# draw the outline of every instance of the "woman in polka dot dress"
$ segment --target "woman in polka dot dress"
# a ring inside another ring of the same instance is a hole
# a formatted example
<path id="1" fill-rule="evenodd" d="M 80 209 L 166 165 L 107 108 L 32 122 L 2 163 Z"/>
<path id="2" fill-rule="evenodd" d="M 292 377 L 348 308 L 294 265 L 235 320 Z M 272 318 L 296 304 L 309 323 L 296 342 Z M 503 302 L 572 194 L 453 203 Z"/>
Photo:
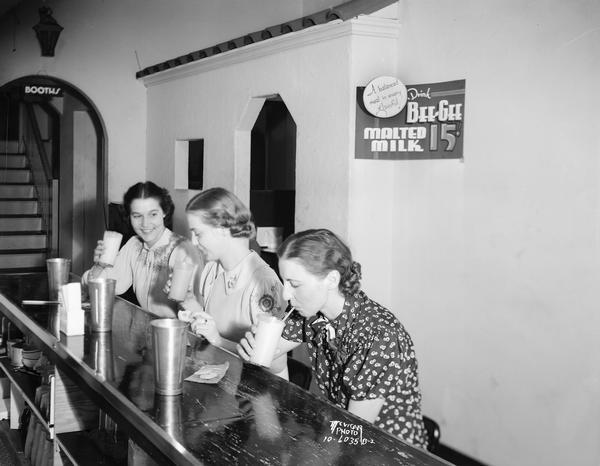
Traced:
<path id="1" fill-rule="evenodd" d="M 283 297 L 296 309 L 287 321 L 278 350 L 278 354 L 287 352 L 303 342 L 307 344 L 315 380 L 320 389 L 330 401 L 414 445 L 426 448 L 427 440 L 421 412 L 421 400 L 417 372 L 417 363 L 411 337 L 393 314 L 360 291 L 360 264 L 352 260 L 350 249 L 330 230 L 320 229 L 297 233 L 287 238 L 278 250 L 280 274 L 284 283 Z M 246 361 L 250 358 L 254 341 L 252 333 L 248 332 L 238 346 L 238 352 Z M 277 371 L 282 369 L 273 366 L 270 370 Z"/>

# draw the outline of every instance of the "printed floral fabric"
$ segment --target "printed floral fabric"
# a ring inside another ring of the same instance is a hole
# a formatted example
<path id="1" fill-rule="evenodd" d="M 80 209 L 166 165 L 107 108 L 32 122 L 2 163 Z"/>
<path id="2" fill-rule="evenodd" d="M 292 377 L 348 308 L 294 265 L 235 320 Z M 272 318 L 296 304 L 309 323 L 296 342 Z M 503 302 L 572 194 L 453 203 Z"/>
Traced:
<path id="1" fill-rule="evenodd" d="M 346 298 L 343 311 L 335 320 L 329 321 L 320 314 L 308 321 L 295 312 L 290 316 L 283 333 L 284 338 L 291 341 L 306 342 L 313 367 L 313 373 L 320 390 L 337 406 L 347 409 L 350 400 L 361 400 L 384 398 L 385 402 L 374 424 L 410 443 L 423 448 L 427 447 L 427 439 L 421 412 L 421 396 L 418 382 L 417 363 L 411 338 L 402 325 L 393 314 L 377 303 L 371 300 L 362 291 Z"/>
<path id="2" fill-rule="evenodd" d="M 174 317 L 176 313 L 176 303 L 169 300 L 164 290 L 171 269 L 170 262 L 171 256 L 176 247 L 183 247 L 190 262 L 197 263 L 194 247 L 189 240 L 166 229 L 156 243 L 150 249 L 138 236 L 133 236 L 120 250 L 113 267 L 104 268 L 100 276 L 116 279 L 116 294 L 123 294 L 132 284 L 137 299 L 141 307 L 162 317 Z"/>

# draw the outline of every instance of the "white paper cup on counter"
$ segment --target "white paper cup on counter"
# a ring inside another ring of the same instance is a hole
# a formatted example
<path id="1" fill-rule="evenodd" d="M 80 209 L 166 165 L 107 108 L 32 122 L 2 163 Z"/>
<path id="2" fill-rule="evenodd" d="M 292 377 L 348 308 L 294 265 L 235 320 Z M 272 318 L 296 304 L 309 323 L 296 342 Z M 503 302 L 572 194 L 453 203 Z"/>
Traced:
<path id="1" fill-rule="evenodd" d="M 177 262 L 174 266 L 171 280 L 171 284 L 168 296 L 169 299 L 176 301 L 183 301 L 185 298 L 195 269 L 195 265 L 187 262 Z"/>
<path id="2" fill-rule="evenodd" d="M 270 367 L 285 324 L 284 321 L 270 314 L 259 314 L 258 319 L 258 326 L 254 338 L 255 342 L 254 347 L 254 353 L 249 361 L 265 367 Z"/>
<path id="3" fill-rule="evenodd" d="M 102 254 L 99 259 L 99 264 L 103 266 L 113 266 L 119 251 L 119 250 L 123 235 L 118 232 L 108 230 L 104 232 L 103 239 L 104 250 Z"/>
<path id="4" fill-rule="evenodd" d="M 177 395 L 182 393 L 183 385 L 183 373 L 185 362 L 187 345 L 186 330 L 188 324 L 178 319 L 158 319 L 151 321 L 154 362 L 155 388 L 155 393 L 159 395 Z"/>
<path id="5" fill-rule="evenodd" d="M 46 260 L 47 268 L 49 292 L 49 299 L 54 300 L 58 299 L 58 293 L 61 287 L 69 282 L 69 277 L 71 266 L 71 260 L 66 258 L 52 258 Z"/>
<path id="6" fill-rule="evenodd" d="M 41 351 L 38 349 L 30 345 L 24 345 L 22 349 L 22 365 L 23 365 L 29 368 L 33 368 L 38 361 L 41 356 Z"/>

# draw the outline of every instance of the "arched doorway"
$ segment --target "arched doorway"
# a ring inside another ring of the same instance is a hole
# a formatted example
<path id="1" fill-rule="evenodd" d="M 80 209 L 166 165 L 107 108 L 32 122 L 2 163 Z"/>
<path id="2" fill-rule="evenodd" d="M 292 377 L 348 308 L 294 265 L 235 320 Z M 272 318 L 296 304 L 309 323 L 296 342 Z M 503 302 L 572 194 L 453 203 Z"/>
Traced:
<path id="1" fill-rule="evenodd" d="M 12 254 L 0 245 L 0 269 L 23 270 L 35 270 L 45 267 L 45 258 L 51 256 L 71 257 L 72 270 L 79 274 L 89 267 L 96 242 L 106 224 L 106 134 L 103 122 L 95 106 L 86 95 L 66 81 L 48 76 L 24 76 L 0 87 L 0 201 L 0 235 L 5 245 L 12 245 Z"/>
<path id="2" fill-rule="evenodd" d="M 263 251 L 267 262 L 276 269 L 275 249 L 281 241 L 294 232 L 295 214 L 295 178 L 296 156 L 296 124 L 286 105 L 279 95 L 275 95 L 266 99 L 257 117 L 251 132 L 250 191 L 250 205 L 257 227 L 257 240 Z"/>

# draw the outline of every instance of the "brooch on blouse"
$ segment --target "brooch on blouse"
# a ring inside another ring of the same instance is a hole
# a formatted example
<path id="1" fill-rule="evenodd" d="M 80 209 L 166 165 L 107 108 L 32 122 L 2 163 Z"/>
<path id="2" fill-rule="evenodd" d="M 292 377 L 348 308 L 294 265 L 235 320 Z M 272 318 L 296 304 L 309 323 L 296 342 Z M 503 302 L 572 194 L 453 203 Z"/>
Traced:
<path id="1" fill-rule="evenodd" d="M 238 275 L 236 274 L 235 274 L 228 277 L 226 283 L 227 288 L 234 288 L 236 284 L 238 279 Z"/>
<path id="2" fill-rule="evenodd" d="M 274 297 L 269 294 L 265 294 L 260 298 L 259 303 L 259 305 L 262 311 L 266 312 L 270 312 L 273 310 L 275 303 Z"/>

